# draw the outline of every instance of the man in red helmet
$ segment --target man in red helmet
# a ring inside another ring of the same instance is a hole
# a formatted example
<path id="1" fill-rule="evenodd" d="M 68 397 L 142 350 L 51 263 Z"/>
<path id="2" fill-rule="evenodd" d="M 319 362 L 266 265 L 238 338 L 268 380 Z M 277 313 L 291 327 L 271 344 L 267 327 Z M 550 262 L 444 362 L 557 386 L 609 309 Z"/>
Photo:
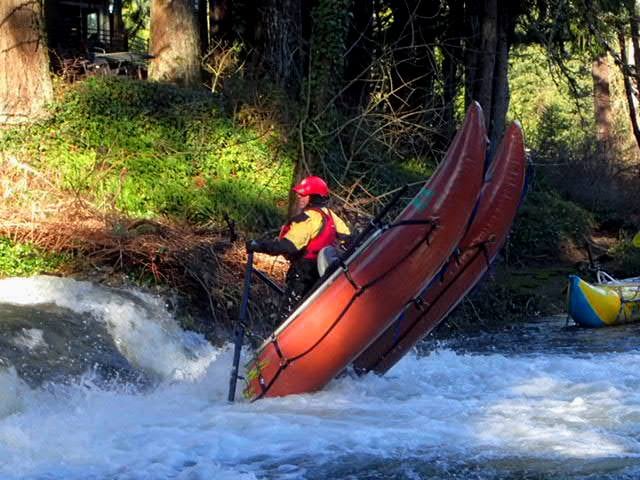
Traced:
<path id="1" fill-rule="evenodd" d="M 268 241 L 254 240 L 247 242 L 247 250 L 275 255 L 283 255 L 291 262 L 286 278 L 286 290 L 281 312 L 286 317 L 305 295 L 310 291 L 320 276 L 318 269 L 318 254 L 326 247 L 334 247 L 347 241 L 350 236 L 350 230 L 343 220 L 327 206 L 329 199 L 329 188 L 322 178 L 309 175 L 291 189 L 297 194 L 297 206 L 301 212 L 282 227 L 280 235 L 278 239 Z"/>

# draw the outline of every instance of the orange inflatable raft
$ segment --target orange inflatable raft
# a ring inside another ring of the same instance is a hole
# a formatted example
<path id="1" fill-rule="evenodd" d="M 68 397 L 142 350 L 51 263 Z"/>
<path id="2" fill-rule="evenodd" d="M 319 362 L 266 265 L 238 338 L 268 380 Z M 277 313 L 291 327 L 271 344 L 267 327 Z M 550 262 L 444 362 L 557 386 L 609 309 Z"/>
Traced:
<path id="1" fill-rule="evenodd" d="M 434 174 L 410 202 L 394 222 L 376 231 L 334 272 L 317 289 L 262 345 L 246 367 L 244 396 L 253 401 L 261 398 L 316 391 L 322 388 L 357 357 L 389 326 L 415 295 L 425 287 L 453 252 L 466 230 L 483 183 L 485 156 L 487 141 L 482 110 L 475 102 L 468 111 L 464 124 L 454 139 L 445 158 Z"/>
<path id="2" fill-rule="evenodd" d="M 477 283 L 486 271 L 504 243 L 516 214 L 525 183 L 526 161 L 522 131 L 518 123 L 513 123 L 507 131 L 486 176 L 486 180 L 472 222 L 454 254 L 431 284 L 412 302 L 406 308 L 387 329 L 354 363 L 355 371 L 364 373 L 372 370 L 381 374 L 385 373 L 419 341 L 439 324 Z"/>

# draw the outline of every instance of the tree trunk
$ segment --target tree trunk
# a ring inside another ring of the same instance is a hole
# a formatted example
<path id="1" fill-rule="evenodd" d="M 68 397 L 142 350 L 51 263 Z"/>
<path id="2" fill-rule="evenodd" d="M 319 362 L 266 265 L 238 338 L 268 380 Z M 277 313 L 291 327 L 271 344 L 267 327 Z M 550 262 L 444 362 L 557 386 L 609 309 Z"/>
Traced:
<path id="1" fill-rule="evenodd" d="M 1 0 L 0 5 L 0 123 L 9 124 L 28 122 L 36 119 L 45 113 L 45 106 L 53 97 L 52 83 L 49 71 L 49 61 L 44 27 L 44 19 L 40 2 L 21 0 Z"/>
<path id="2" fill-rule="evenodd" d="M 464 0 L 449 0 L 450 12 L 447 23 L 448 27 L 445 33 L 441 48 L 442 52 L 443 102 L 443 132 L 442 130 L 443 143 L 439 145 L 440 149 L 445 149 L 453 137 L 456 131 L 455 106 L 455 102 L 460 84 L 460 71 L 459 66 L 463 64 L 463 56 L 461 40 L 463 35 L 464 25 Z"/>
<path id="3" fill-rule="evenodd" d="M 232 27 L 232 0 L 209 0 L 209 31 L 212 45 L 214 42 L 229 41 L 231 37 Z"/>
<path id="4" fill-rule="evenodd" d="M 596 135 L 599 153 L 602 159 L 607 160 L 610 153 L 612 144 L 611 139 L 611 104 L 610 93 L 609 70 L 608 60 L 605 53 L 595 59 L 592 64 L 592 73 L 594 93 L 594 109 L 596 129 Z"/>
<path id="5" fill-rule="evenodd" d="M 376 49 L 374 20 L 376 1 L 366 1 L 361 5 L 352 5 L 351 19 L 347 36 L 347 52 L 345 58 L 345 77 L 346 89 L 343 97 L 349 105 L 356 107 L 366 105 L 368 96 L 371 90 L 370 73 Z"/>
<path id="6" fill-rule="evenodd" d="M 338 6 L 333 9 L 328 9 L 319 1 L 311 12 L 312 27 L 310 41 L 309 67 L 310 91 L 305 93 L 310 93 L 309 103 L 310 107 L 310 115 L 315 117 L 314 121 L 326 121 L 326 113 L 335 107 L 334 96 L 343 85 L 344 73 L 344 60 L 348 27 L 348 19 L 352 1 L 334 1 Z"/>
<path id="7" fill-rule="evenodd" d="M 113 15 L 112 49 L 124 51 L 128 50 L 128 44 L 125 25 L 123 18 L 123 0 L 114 0 L 113 8 L 114 6 Z"/>
<path id="8" fill-rule="evenodd" d="M 497 39 L 498 23 L 497 24 L 498 17 L 497 0 L 485 0 L 484 5 L 481 30 L 480 46 L 480 50 L 478 74 L 474 87 L 474 96 L 483 108 L 487 130 L 491 132 L 492 126 L 492 117 L 493 76 L 495 71 Z"/>
<path id="9" fill-rule="evenodd" d="M 464 21 L 466 33 L 464 36 L 464 53 L 465 109 L 468 109 L 471 102 L 477 100 L 476 95 L 476 85 L 479 74 L 479 69 L 481 53 L 480 46 L 481 33 L 482 7 L 481 2 L 471 2 L 465 6 L 465 16 Z"/>
<path id="10" fill-rule="evenodd" d="M 505 130 L 506 120 L 509 105 L 510 95 L 508 75 L 509 65 L 509 52 L 515 28 L 518 12 L 514 10 L 507 5 L 508 0 L 503 0 L 500 4 L 500 9 L 498 25 L 498 34 L 496 52 L 496 59 L 493 90 L 492 111 L 493 125 L 490 131 L 490 156 L 494 153 L 497 146 Z"/>
<path id="11" fill-rule="evenodd" d="M 393 21 L 389 34 L 389 42 L 393 51 L 392 82 L 393 95 L 392 104 L 395 111 L 423 111 L 427 105 L 431 103 L 431 96 L 433 92 L 432 83 L 436 73 L 434 55 L 435 30 L 434 19 L 438 16 L 440 8 L 440 0 L 418 0 L 410 3 L 405 0 L 390 0 L 389 5 L 393 14 Z"/>
<path id="12" fill-rule="evenodd" d="M 200 44 L 200 52 L 203 57 L 207 53 L 209 46 L 209 17 L 208 8 L 209 0 L 198 0 L 198 24 Z"/>
<path id="13" fill-rule="evenodd" d="M 505 130 L 506 119 L 509 103 L 508 63 L 509 51 L 509 45 L 506 32 L 502 28 L 498 37 L 498 42 L 495 69 L 495 76 L 493 88 L 492 109 L 492 127 L 489 133 L 490 143 L 489 154 L 492 155 Z"/>
<path id="14" fill-rule="evenodd" d="M 265 41 L 262 56 L 266 69 L 277 85 L 289 89 L 295 96 L 299 93 L 303 77 L 303 72 L 302 17 L 302 5 L 301 0 L 269 0 L 263 12 L 263 25 Z"/>
<path id="15" fill-rule="evenodd" d="M 633 51 L 634 61 L 636 68 L 636 81 L 640 86 L 640 36 L 639 19 L 636 10 L 636 0 L 627 0 L 627 7 L 630 23 L 632 46 L 633 44 Z"/>
<path id="16" fill-rule="evenodd" d="M 319 142 L 307 142 L 304 135 L 313 131 L 311 140 L 320 138 L 314 132 L 324 133 L 334 126 L 335 117 L 331 113 L 336 111 L 336 102 L 339 90 L 343 86 L 345 46 L 347 37 L 349 12 L 351 11 L 352 0 L 332 0 L 332 2 L 316 2 L 314 6 L 304 18 L 311 21 L 308 62 L 307 90 L 302 93 L 307 108 L 299 125 L 300 145 L 301 150 L 296 171 L 296 177 L 309 173 L 322 175 L 323 166 L 322 161 L 328 142 L 327 137 Z"/>
<path id="17" fill-rule="evenodd" d="M 640 127 L 638 123 L 637 100 L 634 95 L 632 83 L 630 76 L 621 66 L 622 74 L 624 82 L 625 91 L 632 129 L 636 144 L 640 149 Z M 619 32 L 618 36 L 621 53 L 622 62 L 627 62 L 626 39 L 623 33 Z"/>
<path id="18" fill-rule="evenodd" d="M 190 0 L 152 0 L 151 9 L 150 48 L 150 54 L 154 57 L 150 63 L 149 76 L 152 80 L 175 83 L 181 85 L 196 86 L 200 81 L 200 69 L 198 28 Z"/>

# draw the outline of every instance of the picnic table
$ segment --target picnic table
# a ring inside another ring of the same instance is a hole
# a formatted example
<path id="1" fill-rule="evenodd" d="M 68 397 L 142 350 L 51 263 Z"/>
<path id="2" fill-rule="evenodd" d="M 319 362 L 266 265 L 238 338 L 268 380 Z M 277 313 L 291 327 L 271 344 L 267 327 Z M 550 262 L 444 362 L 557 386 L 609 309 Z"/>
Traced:
<path id="1" fill-rule="evenodd" d="M 143 78 L 147 68 L 147 61 L 154 57 L 151 55 L 134 52 L 125 51 L 123 52 L 94 52 L 94 67 L 104 70 L 104 74 L 119 75 L 136 76 L 141 79 Z"/>

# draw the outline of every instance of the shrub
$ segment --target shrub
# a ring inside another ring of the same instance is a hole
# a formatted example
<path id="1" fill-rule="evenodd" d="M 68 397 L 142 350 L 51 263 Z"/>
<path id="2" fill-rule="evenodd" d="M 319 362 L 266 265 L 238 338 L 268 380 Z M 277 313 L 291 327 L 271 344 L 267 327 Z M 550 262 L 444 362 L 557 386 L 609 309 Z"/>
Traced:
<path id="1" fill-rule="evenodd" d="M 552 191 L 536 191 L 529 193 L 517 216 L 510 240 L 511 252 L 516 256 L 534 256 L 547 255 L 552 256 L 560 253 L 563 241 L 572 241 L 579 244 L 594 226 L 593 216 L 587 211 L 570 201 L 564 200 L 556 193 Z"/>
<path id="2" fill-rule="evenodd" d="M 625 239 L 620 242 L 609 252 L 613 258 L 613 262 L 609 265 L 607 265 L 607 271 L 615 276 L 620 278 L 631 277 L 640 275 L 640 248 L 635 247 L 629 239 Z"/>

